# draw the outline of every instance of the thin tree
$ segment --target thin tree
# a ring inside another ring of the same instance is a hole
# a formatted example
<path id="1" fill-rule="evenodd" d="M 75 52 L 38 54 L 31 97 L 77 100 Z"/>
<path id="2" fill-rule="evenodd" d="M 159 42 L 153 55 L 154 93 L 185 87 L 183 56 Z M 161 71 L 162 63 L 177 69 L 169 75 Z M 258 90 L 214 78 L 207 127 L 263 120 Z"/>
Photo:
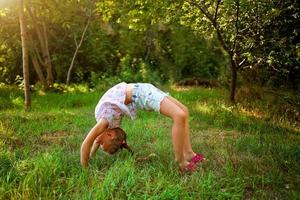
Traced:
<path id="1" fill-rule="evenodd" d="M 81 35 L 81 39 L 80 39 L 79 43 L 77 43 L 75 35 L 74 38 L 76 46 L 75 52 L 74 52 L 72 60 L 68 70 L 66 84 L 68 85 L 70 82 L 71 72 L 74 66 L 75 60 L 78 53 L 79 49 L 81 46 L 85 36 L 87 30 L 90 23 L 91 13 L 88 17 L 87 22 L 83 31 Z"/>
<path id="2" fill-rule="evenodd" d="M 31 106 L 30 83 L 29 82 L 29 62 L 28 57 L 29 59 L 28 52 L 28 46 L 27 41 L 28 39 L 26 25 L 24 18 L 24 7 L 23 0 L 19 0 L 19 18 L 21 37 L 22 45 L 22 49 L 23 69 L 23 75 L 24 85 L 25 103 L 25 107 L 27 111 Z"/>
<path id="3" fill-rule="evenodd" d="M 232 103 L 235 103 L 236 84 L 237 80 L 237 74 L 239 70 L 246 63 L 246 59 L 241 60 L 240 53 L 239 54 L 240 49 L 237 48 L 238 39 L 240 34 L 239 25 L 238 27 L 239 22 L 240 8 L 240 0 L 235 0 L 235 18 L 233 38 L 233 42 L 229 42 L 225 40 L 225 36 L 227 33 L 222 32 L 222 30 L 220 26 L 218 21 L 220 4 L 222 3 L 222 0 L 217 0 L 215 4 L 216 4 L 213 12 L 209 11 L 208 6 L 202 1 L 199 2 L 194 0 L 190 0 L 189 3 L 199 9 L 202 14 L 207 18 L 213 27 L 216 33 L 217 37 L 218 40 L 221 46 L 229 56 L 230 60 L 231 78 L 231 88 L 230 99 Z"/>
<path id="4" fill-rule="evenodd" d="M 48 89 L 48 85 L 46 80 L 44 76 L 41 68 L 38 61 L 37 57 L 34 52 L 31 52 L 31 55 L 30 55 L 32 63 L 37 75 L 40 82 L 43 88 L 41 88 L 45 91 L 49 90 Z"/>

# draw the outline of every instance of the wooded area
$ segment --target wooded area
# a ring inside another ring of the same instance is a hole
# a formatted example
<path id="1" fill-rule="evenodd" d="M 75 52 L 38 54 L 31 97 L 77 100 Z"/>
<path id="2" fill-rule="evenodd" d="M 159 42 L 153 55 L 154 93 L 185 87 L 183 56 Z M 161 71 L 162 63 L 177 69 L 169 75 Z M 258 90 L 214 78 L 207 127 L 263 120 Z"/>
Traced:
<path id="1" fill-rule="evenodd" d="M 131 82 L 175 83 L 181 80 L 197 78 L 217 82 L 231 90 L 230 100 L 234 103 L 236 87 L 241 84 L 253 84 L 262 87 L 288 88 L 297 91 L 300 86 L 300 68 L 299 64 L 300 52 L 299 2 L 293 0 L 281 1 L 262 0 L 256 1 L 240 0 L 212 1 L 194 0 L 171 2 L 173 1 L 113 1 L 109 0 L 99 1 L 70 0 L 61 2 L 56 0 L 49 1 L 25 0 L 23 9 L 18 13 L 18 5 L 23 6 L 16 0 L 7 1 L 2 0 L 0 6 L 0 82 L 8 84 L 16 84 L 24 79 L 22 71 L 22 46 L 28 46 L 29 58 L 29 77 L 31 86 L 39 83 L 46 91 L 56 83 L 87 83 L 92 87 L 104 82 L 117 82 L 121 80 Z M 26 32 L 21 34 L 20 26 L 26 28 Z M 26 39 L 21 44 L 21 37 L 26 35 Z"/>

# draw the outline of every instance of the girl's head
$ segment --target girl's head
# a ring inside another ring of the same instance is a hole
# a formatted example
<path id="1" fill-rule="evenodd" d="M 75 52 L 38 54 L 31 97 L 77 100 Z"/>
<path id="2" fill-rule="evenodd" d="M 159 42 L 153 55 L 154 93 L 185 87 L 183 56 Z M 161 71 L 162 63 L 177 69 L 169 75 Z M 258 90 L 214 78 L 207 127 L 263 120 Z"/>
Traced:
<path id="1" fill-rule="evenodd" d="M 112 128 L 114 129 L 109 129 L 104 132 L 99 136 L 96 139 L 96 141 L 101 147 L 104 151 L 110 154 L 114 154 L 115 153 L 120 149 L 125 148 L 132 153 L 134 153 L 133 152 L 126 142 L 126 133 L 120 128 Z"/>

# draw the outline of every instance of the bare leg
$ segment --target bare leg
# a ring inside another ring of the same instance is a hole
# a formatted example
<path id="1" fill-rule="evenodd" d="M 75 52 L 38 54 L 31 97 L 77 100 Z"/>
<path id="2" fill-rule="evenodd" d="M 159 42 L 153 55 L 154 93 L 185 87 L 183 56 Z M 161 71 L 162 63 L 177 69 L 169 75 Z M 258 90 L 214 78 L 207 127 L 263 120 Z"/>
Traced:
<path id="1" fill-rule="evenodd" d="M 185 135 L 184 133 L 185 138 L 184 141 L 183 152 L 185 159 L 189 161 L 190 160 L 196 155 L 192 148 L 190 140 L 189 122 L 187 122 L 185 128 Z M 189 116 L 189 112 L 187 107 L 180 102 L 174 98 L 170 96 L 167 97 L 178 106 Z"/>
<path id="2" fill-rule="evenodd" d="M 188 114 L 168 97 L 165 97 L 161 103 L 160 109 L 160 113 L 166 116 L 171 118 L 173 120 L 172 131 L 172 138 L 174 151 L 175 155 L 175 159 L 179 164 L 182 168 L 188 165 L 190 163 L 185 159 L 183 150 L 184 148 L 184 141 L 186 140 L 187 136 L 186 137 L 187 134 L 186 129 L 188 121 Z"/>

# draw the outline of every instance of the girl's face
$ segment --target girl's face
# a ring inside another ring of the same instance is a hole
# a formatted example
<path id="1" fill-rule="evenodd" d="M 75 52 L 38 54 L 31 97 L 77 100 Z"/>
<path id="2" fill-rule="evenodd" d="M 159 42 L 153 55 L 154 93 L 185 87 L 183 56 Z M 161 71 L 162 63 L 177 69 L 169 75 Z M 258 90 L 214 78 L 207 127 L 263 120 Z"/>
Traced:
<path id="1" fill-rule="evenodd" d="M 115 131 L 109 130 L 108 130 L 101 134 L 98 139 L 102 149 L 106 152 L 110 154 L 113 154 L 117 152 L 119 148 L 116 144 L 113 143 L 113 141 L 116 137 L 116 135 Z"/>

